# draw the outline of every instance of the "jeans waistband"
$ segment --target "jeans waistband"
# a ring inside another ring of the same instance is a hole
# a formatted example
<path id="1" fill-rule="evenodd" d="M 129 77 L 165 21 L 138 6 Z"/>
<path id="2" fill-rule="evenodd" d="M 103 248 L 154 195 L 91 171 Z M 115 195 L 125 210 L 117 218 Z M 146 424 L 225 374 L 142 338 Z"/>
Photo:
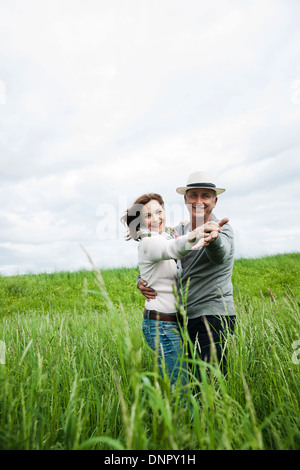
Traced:
<path id="1" fill-rule="evenodd" d="M 180 314 L 178 312 L 172 313 L 165 313 L 159 312 L 155 310 L 150 310 L 144 309 L 143 315 L 144 313 L 144 318 L 159 320 L 166 321 L 171 321 L 178 322 Z"/>

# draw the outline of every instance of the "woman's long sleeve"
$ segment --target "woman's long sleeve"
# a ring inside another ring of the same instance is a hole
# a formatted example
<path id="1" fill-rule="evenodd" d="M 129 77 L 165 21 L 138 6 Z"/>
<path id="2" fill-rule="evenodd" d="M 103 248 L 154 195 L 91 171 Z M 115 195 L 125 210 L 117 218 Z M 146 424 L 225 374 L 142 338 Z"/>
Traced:
<path id="1" fill-rule="evenodd" d="M 143 239 L 141 248 L 149 261 L 153 262 L 157 262 L 161 260 L 173 259 L 177 259 L 181 258 L 189 252 L 192 248 L 193 244 L 189 243 L 186 235 L 174 239 L 167 239 L 162 236 L 155 236 Z"/>

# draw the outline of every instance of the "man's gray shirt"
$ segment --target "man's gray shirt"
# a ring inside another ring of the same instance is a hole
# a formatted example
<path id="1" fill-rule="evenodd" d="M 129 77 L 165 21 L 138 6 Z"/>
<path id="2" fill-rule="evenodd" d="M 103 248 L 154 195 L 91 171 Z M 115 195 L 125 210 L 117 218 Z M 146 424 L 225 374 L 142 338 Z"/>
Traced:
<path id="1" fill-rule="evenodd" d="M 220 233 L 217 239 L 208 246 L 190 252 L 181 259 L 182 272 L 179 278 L 178 292 L 185 292 L 188 279 L 190 279 L 188 289 L 186 307 L 188 318 L 192 319 L 202 315 L 235 315 L 236 313 L 234 308 L 232 283 L 231 279 L 234 260 L 234 237 L 232 227 L 227 223 L 222 228 L 222 233 Z M 186 226 L 180 225 L 174 228 L 180 235 L 189 233 L 190 227 L 190 222 Z M 212 221 L 219 221 L 213 214 L 211 218 Z"/>

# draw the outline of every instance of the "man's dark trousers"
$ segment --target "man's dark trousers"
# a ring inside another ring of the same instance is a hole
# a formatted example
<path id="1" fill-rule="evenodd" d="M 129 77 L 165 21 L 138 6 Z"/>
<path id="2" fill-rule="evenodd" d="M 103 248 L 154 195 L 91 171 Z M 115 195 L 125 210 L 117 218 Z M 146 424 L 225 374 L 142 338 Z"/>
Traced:
<path id="1" fill-rule="evenodd" d="M 187 328 L 188 330 L 189 336 L 194 346 L 194 351 L 191 351 L 191 357 L 194 357 L 194 353 L 204 361 L 206 362 L 210 362 L 212 358 L 213 350 L 215 348 L 217 360 L 223 373 L 226 374 L 227 370 L 227 350 L 226 339 L 228 339 L 228 334 L 232 335 L 234 331 L 235 321 L 236 316 L 217 315 L 219 316 L 208 315 L 206 316 L 202 315 L 196 318 L 188 320 Z"/>

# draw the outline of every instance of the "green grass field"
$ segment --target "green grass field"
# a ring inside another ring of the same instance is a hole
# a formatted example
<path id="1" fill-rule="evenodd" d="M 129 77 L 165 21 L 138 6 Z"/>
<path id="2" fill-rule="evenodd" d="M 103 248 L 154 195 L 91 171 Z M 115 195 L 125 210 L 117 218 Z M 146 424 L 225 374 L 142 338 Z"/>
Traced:
<path id="1" fill-rule="evenodd" d="M 299 281 L 300 254 L 287 254 L 257 259 L 240 259 L 235 262 L 233 277 L 237 322 L 234 338 L 229 338 L 228 375 L 225 379 L 214 365 L 200 364 L 202 375 L 200 384 L 191 372 L 190 383 L 184 390 L 178 388 L 171 394 L 168 380 L 160 378 L 155 357 L 144 340 L 141 329 L 144 300 L 134 284 L 138 269 L 125 268 L 101 271 L 102 277 L 93 271 L 0 277 L 0 436 L 0 449 L 115 449 L 130 450 L 265 449 L 300 449 L 299 414 L 300 344 Z M 193 393 L 196 384 L 198 393 Z"/>

